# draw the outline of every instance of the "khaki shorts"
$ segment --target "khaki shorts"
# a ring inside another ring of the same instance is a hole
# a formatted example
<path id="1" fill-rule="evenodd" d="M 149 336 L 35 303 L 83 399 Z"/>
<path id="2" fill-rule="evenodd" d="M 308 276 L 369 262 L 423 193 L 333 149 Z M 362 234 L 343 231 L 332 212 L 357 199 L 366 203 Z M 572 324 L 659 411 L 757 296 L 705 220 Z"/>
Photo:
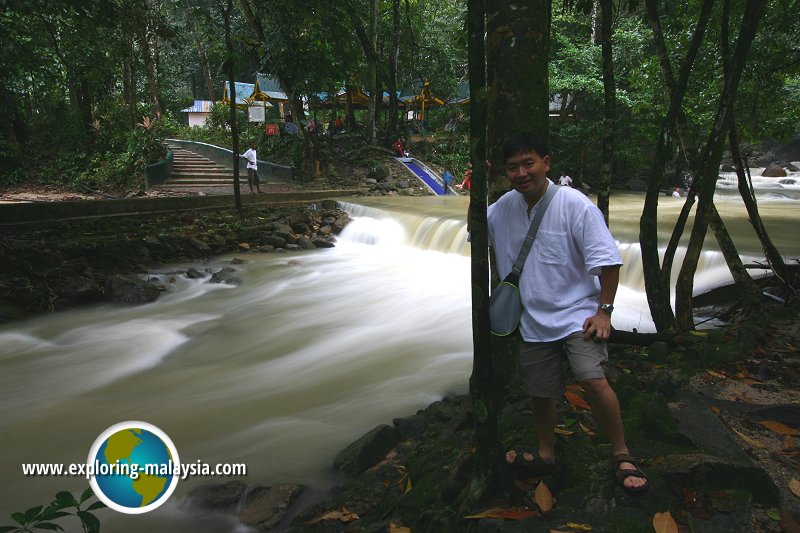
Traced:
<path id="1" fill-rule="evenodd" d="M 565 392 L 565 378 L 564 363 L 568 360 L 577 382 L 595 378 L 605 378 L 603 366 L 609 358 L 605 341 L 584 340 L 582 332 L 576 332 L 559 341 L 547 342 L 521 342 L 518 361 L 520 375 L 527 385 L 529 394 L 536 397 L 553 398 L 560 398 Z"/>

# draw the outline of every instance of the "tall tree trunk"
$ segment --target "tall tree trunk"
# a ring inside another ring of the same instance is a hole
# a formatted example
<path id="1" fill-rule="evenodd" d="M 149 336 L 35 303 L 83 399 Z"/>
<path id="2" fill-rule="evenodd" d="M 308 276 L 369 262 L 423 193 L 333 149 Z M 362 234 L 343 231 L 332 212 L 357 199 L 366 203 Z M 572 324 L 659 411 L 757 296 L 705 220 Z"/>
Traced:
<path id="1" fill-rule="evenodd" d="M 389 130 L 391 138 L 395 138 L 398 132 L 398 120 L 397 77 L 397 69 L 400 41 L 400 0 L 392 0 L 392 44 L 389 53 L 389 80 L 388 84 L 389 96 Z"/>
<path id="2" fill-rule="evenodd" d="M 676 325 L 671 303 L 671 272 L 675 251 L 689 215 L 689 209 L 694 201 L 694 195 L 688 199 L 673 231 L 673 235 L 662 263 L 659 258 L 657 217 L 658 196 L 662 185 L 665 166 L 672 154 L 673 136 L 675 125 L 679 118 L 682 104 L 688 85 L 688 81 L 711 15 L 714 0 L 705 0 L 678 76 L 675 80 L 663 36 L 656 0 L 646 0 L 646 7 L 654 38 L 654 43 L 661 67 L 662 79 L 669 96 L 669 104 L 667 114 L 662 121 L 661 129 L 657 141 L 641 218 L 639 239 L 641 248 L 646 294 L 652 318 L 658 332 L 673 329 Z M 684 145 L 684 154 L 691 151 Z"/>
<path id="3" fill-rule="evenodd" d="M 503 455 L 497 429 L 498 389 L 495 385 L 492 342 L 489 326 L 489 287 L 490 273 L 488 249 L 487 204 L 486 130 L 487 108 L 485 86 L 486 81 L 484 52 L 485 0 L 468 0 L 468 58 L 471 101 L 470 106 L 470 158 L 473 165 L 472 184 L 470 194 L 469 221 L 471 244 L 473 363 L 473 371 L 469 381 L 475 436 L 474 472 L 462 493 L 458 516 L 466 516 L 486 494 L 509 493 L 511 481 L 505 477 L 506 470 L 501 462 Z"/>
<path id="4" fill-rule="evenodd" d="M 610 189 L 613 169 L 614 149 L 614 139 L 616 123 L 616 99 L 612 47 L 612 36 L 613 4 L 612 0 L 600 0 L 601 14 L 601 34 L 602 64 L 604 95 L 604 113 L 601 164 L 601 170 L 597 186 L 597 204 L 603 215 L 607 226 L 609 221 L 609 207 Z"/>
<path id="5" fill-rule="evenodd" d="M 205 47 L 196 26 L 192 12 L 192 8 L 190 4 L 190 0 L 184 0 L 186 10 L 187 22 L 193 35 L 202 73 L 206 86 L 208 94 L 208 98 L 212 101 L 216 101 L 212 76 L 206 52 Z"/>
<path id="6" fill-rule="evenodd" d="M 760 216 L 751 180 L 749 174 L 747 161 L 740 152 L 737 128 L 734 120 L 731 125 L 729 135 L 731 151 L 738 178 L 738 189 L 742 198 L 747 211 L 749 220 L 762 246 L 768 263 L 777 277 L 790 286 L 794 283 L 792 277 L 780 253 L 772 241 L 766 229 Z"/>
<path id="7" fill-rule="evenodd" d="M 701 166 L 700 171 L 695 177 L 693 188 L 697 189 L 699 201 L 697 215 L 676 289 L 676 316 L 679 328 L 693 328 L 692 303 L 693 278 L 696 271 L 706 228 L 716 210 L 713 205 L 713 197 L 715 190 L 725 137 L 729 131 L 733 107 L 742 73 L 760 21 L 764 12 L 767 0 L 747 0 L 742 20 L 735 52 L 732 56 L 730 67 L 726 69 L 723 89 L 712 130 L 699 158 Z"/>
<path id="8" fill-rule="evenodd" d="M 503 172 L 502 143 L 509 136 L 524 131 L 530 131 L 544 140 L 549 141 L 549 93 L 548 62 L 550 47 L 551 2 L 540 0 L 522 0 L 513 3 L 503 0 L 487 0 L 487 56 L 488 100 L 491 111 L 488 115 L 488 156 L 493 168 L 489 177 L 489 197 L 492 201 L 508 188 Z"/>
<path id="9" fill-rule="evenodd" d="M 150 98 L 156 118 L 160 119 L 162 115 L 162 111 L 158 85 L 158 45 L 156 33 L 156 25 L 158 4 L 158 0 L 147 0 L 147 12 L 142 45 L 144 56 L 144 60 Z"/>
<path id="10" fill-rule="evenodd" d="M 233 174 L 235 207 L 240 213 L 242 209 L 242 205 L 240 189 L 240 182 L 239 161 L 240 157 L 239 136 L 237 117 L 234 54 L 234 49 L 231 34 L 231 20 L 233 12 L 233 0 L 227 0 L 227 6 L 223 12 L 224 22 L 224 30 L 227 53 L 227 70 L 230 92 L 229 96 L 230 104 L 230 122 L 232 141 Z"/>
<path id="11" fill-rule="evenodd" d="M 377 100 L 378 96 L 377 91 L 377 59 L 376 55 L 377 45 L 377 0 L 370 0 L 369 7 L 370 20 L 369 25 L 370 53 L 367 58 L 369 75 L 369 99 L 367 129 L 367 142 L 372 145 L 376 145 Z"/>

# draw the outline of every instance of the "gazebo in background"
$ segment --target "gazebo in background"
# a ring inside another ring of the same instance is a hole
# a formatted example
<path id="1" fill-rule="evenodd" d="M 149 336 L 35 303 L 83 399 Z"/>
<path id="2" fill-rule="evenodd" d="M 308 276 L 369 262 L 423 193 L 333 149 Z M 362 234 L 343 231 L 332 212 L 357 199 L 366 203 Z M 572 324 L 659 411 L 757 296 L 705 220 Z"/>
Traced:
<path id="1" fill-rule="evenodd" d="M 425 131 L 426 109 L 441 107 L 446 105 L 444 100 L 434 95 L 431 90 L 429 81 L 425 79 L 419 91 L 415 95 L 400 96 L 399 100 L 407 110 L 407 120 L 414 128 L 424 135 Z"/>

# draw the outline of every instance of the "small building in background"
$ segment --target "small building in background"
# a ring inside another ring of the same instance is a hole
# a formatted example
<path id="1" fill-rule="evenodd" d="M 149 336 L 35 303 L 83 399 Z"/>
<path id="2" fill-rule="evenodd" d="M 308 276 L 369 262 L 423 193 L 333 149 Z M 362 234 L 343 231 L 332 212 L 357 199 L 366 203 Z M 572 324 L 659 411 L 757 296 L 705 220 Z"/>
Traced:
<path id="1" fill-rule="evenodd" d="M 210 115 L 214 102 L 210 100 L 195 100 L 192 106 L 180 111 L 186 114 L 188 121 L 188 125 L 191 127 L 201 127 L 205 126 L 207 120 Z"/>

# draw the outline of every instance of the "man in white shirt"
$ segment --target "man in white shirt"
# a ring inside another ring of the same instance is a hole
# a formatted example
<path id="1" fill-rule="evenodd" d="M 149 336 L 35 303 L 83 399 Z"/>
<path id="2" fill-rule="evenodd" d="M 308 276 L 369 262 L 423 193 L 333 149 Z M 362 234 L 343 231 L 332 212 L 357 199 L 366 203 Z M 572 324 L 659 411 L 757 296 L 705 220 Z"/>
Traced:
<path id="1" fill-rule="evenodd" d="M 563 186 L 572 187 L 572 180 L 570 176 L 569 176 L 564 172 L 563 171 L 559 179 L 559 185 Z"/>
<path id="2" fill-rule="evenodd" d="M 248 184 L 251 193 L 255 193 L 254 189 L 254 185 L 258 193 L 263 193 L 260 189 L 260 180 L 257 171 L 257 161 L 256 142 L 250 142 L 250 148 L 242 155 L 247 161 L 247 176 Z"/>
<path id="3" fill-rule="evenodd" d="M 506 459 L 516 473 L 531 477 L 554 471 L 555 447 L 556 401 L 566 392 L 562 361 L 566 355 L 576 379 L 584 389 L 596 420 L 611 440 L 614 472 L 619 483 L 627 492 L 642 492 L 648 489 L 647 478 L 630 455 L 625 440 L 618 399 L 605 377 L 603 366 L 608 357 L 605 341 L 611 334 L 611 314 L 619 280 L 620 254 L 599 210 L 585 195 L 568 187 L 562 187 L 556 193 L 546 211 L 521 273 L 519 287 L 524 311 L 519 326 L 522 339 L 519 355 L 519 369 L 532 397 L 533 417 L 539 443 L 538 452 L 507 452 Z M 551 163 L 547 145 L 532 134 L 522 132 L 504 142 L 505 173 L 513 189 L 488 208 L 489 241 L 494 251 L 500 280 L 509 274 L 540 201 L 548 187 L 555 186 L 547 177 Z"/>

